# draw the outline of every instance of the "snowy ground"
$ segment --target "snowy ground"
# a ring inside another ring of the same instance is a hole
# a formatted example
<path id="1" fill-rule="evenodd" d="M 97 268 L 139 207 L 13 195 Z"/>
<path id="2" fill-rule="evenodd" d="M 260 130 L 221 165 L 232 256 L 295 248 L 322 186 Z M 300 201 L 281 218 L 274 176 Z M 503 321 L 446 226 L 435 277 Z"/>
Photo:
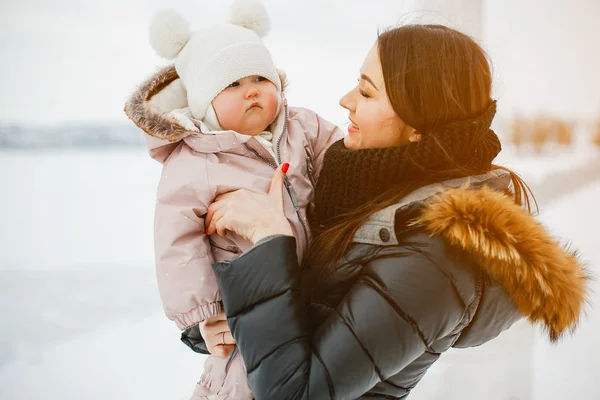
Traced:
<path id="1" fill-rule="evenodd" d="M 202 370 L 203 357 L 193 353 L 179 343 L 177 329 L 163 317 L 157 295 L 152 258 L 152 219 L 155 189 L 160 167 L 142 151 L 46 152 L 0 152 L 0 314 L 0 396 L 3 400 L 24 399 L 187 399 Z M 452 352 L 445 355 L 428 373 L 413 395 L 412 399 L 539 399 L 558 398 L 593 399 L 600 363 L 600 351 L 594 338 L 600 331 L 600 312 L 597 305 L 583 322 L 576 337 L 565 341 L 557 347 L 550 347 L 524 323 L 480 348 Z M 509 155 L 502 158 L 501 163 L 518 171 L 541 193 L 542 221 L 558 235 L 570 239 L 600 276 L 600 251 L 596 227 L 600 225 L 600 212 L 596 206 L 600 200 L 600 155 L 591 151 L 523 159 Z M 593 304 L 599 305 L 598 297 L 594 294 Z"/>

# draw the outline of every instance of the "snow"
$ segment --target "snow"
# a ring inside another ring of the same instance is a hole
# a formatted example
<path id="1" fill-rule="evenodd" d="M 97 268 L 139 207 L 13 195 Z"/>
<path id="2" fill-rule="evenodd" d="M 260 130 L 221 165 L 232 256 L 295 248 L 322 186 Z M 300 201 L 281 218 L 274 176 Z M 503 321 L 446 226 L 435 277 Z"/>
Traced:
<path id="1" fill-rule="evenodd" d="M 187 399 L 201 374 L 204 357 L 192 352 L 179 342 L 177 328 L 163 316 L 155 282 L 152 243 L 153 210 L 160 165 L 148 157 L 143 150 L 89 151 L 54 152 L 22 151 L 0 152 L 0 309 L 2 316 L 0 335 L 0 396 L 3 400 L 24 399 Z M 595 338 L 600 330 L 600 312 L 591 308 L 576 335 L 557 346 L 548 346 L 540 333 L 521 323 L 480 348 L 448 352 L 434 365 L 410 399 L 534 399 L 559 398 L 592 399 L 600 365 L 600 353 Z M 600 251 L 595 227 L 600 226 L 600 179 L 599 154 L 591 151 L 558 151 L 542 157 L 508 155 L 501 158 L 501 164 L 513 168 L 531 182 L 534 189 L 543 191 L 541 220 L 558 236 L 570 240 L 600 277 Z M 592 294 L 592 304 L 598 304 L 598 294 Z"/>
<path id="2" fill-rule="evenodd" d="M 600 238 L 598 231 L 600 224 L 600 180 L 544 210 L 541 218 L 556 236 L 567 238 L 581 253 L 582 259 L 589 263 L 589 268 L 595 277 L 589 294 L 590 298 L 589 305 L 574 338 L 565 340 L 557 346 L 551 346 L 545 341 L 539 339 L 535 341 L 533 350 L 535 365 L 533 376 L 534 380 L 534 393 L 536 399 L 560 398 L 585 399 L 597 399 L 600 394 L 597 384 L 600 377 L 600 349 L 598 345 L 598 335 L 600 328 Z"/>

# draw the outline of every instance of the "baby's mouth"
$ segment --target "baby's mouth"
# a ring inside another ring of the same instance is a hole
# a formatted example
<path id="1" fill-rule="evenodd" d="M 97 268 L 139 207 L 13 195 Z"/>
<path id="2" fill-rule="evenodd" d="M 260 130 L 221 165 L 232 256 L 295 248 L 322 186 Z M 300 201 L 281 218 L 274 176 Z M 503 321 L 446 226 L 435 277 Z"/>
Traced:
<path id="1" fill-rule="evenodd" d="M 256 108 L 256 107 L 261 108 L 260 103 L 256 102 L 255 102 L 253 103 L 252 103 L 248 109 L 249 110 Z"/>

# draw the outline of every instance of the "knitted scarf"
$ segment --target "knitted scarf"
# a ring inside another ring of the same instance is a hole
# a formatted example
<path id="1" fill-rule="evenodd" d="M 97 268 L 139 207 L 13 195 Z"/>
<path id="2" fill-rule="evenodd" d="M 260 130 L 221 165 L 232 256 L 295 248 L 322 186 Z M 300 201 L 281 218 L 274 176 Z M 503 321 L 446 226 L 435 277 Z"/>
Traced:
<path id="1" fill-rule="evenodd" d="M 430 180 L 441 172 L 455 171 L 458 173 L 473 175 L 489 171 L 493 160 L 501 149 L 500 141 L 490 126 L 496 111 L 496 101 L 492 101 L 487 110 L 482 114 L 467 120 L 453 122 L 427 133 L 421 135 L 421 140 L 397 147 L 351 150 L 345 148 L 343 140 L 334 143 L 327 151 L 321 173 L 315 191 L 315 208 L 311 214 L 311 226 L 317 221 L 321 229 L 337 222 L 336 218 L 348 213 L 396 186 Z"/>

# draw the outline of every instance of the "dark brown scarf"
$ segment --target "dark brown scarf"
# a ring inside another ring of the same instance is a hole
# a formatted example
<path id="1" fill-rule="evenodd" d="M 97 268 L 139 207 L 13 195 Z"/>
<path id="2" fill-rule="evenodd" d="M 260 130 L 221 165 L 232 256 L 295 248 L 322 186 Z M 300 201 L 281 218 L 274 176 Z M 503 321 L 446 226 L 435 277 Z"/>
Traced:
<path id="1" fill-rule="evenodd" d="M 489 107 L 483 114 L 471 119 L 450 123 L 434 131 L 422 134 L 419 142 L 413 142 L 399 147 L 371 149 L 348 150 L 341 139 L 328 149 L 324 159 L 324 164 L 317 185 L 315 195 L 315 208 L 311 215 L 311 224 L 316 229 L 315 220 L 319 222 L 319 228 L 323 228 L 336 221 L 336 217 L 347 213 L 396 186 L 408 183 L 425 181 L 442 172 L 453 171 L 465 171 L 473 175 L 489 171 L 493 160 L 501 150 L 501 145 L 497 135 L 489 128 L 496 111 L 496 101 L 492 101 Z"/>

